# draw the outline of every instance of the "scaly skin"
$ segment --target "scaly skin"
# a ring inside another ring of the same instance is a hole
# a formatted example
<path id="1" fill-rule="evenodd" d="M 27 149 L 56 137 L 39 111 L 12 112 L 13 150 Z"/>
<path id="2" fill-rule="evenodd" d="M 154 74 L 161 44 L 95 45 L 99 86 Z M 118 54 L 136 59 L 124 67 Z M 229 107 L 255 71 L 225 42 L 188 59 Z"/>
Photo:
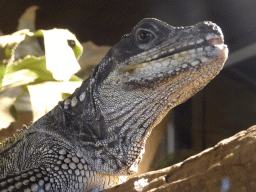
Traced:
<path id="1" fill-rule="evenodd" d="M 67 100 L 61 102 L 51 111 L 26 129 L 19 133 L 10 140 L 2 144 L 0 156 L 0 191 L 99 191 L 118 184 L 125 180 L 125 176 L 135 171 L 142 157 L 146 140 L 152 129 L 158 124 L 171 108 L 185 101 L 201 89 L 214 77 L 218 74 L 227 58 L 228 50 L 224 42 L 222 32 L 218 26 L 210 22 L 204 22 L 188 27 L 173 27 L 161 21 L 154 19 L 143 19 L 130 33 L 126 35 L 109 51 L 90 76 Z"/>

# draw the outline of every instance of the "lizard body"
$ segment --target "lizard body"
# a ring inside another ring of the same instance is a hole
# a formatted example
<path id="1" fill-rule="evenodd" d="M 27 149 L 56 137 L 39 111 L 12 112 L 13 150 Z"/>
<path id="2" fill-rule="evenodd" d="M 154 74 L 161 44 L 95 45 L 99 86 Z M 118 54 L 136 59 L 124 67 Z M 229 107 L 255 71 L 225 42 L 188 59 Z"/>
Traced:
<path id="1" fill-rule="evenodd" d="M 130 34 L 124 35 L 120 41 L 111 49 L 96 67 L 88 79 L 67 99 L 61 102 L 51 111 L 30 126 L 2 144 L 0 148 L 0 191 L 25 191 L 100 191 L 123 182 L 126 175 L 136 172 L 137 166 L 142 157 L 146 140 L 153 128 L 158 124 L 171 108 L 185 101 L 201 89 L 213 78 L 218 74 L 227 58 L 228 50 L 224 44 L 223 35 L 219 27 L 211 22 L 202 22 L 190 27 L 173 27 L 156 19 L 144 19 L 136 25 Z"/>

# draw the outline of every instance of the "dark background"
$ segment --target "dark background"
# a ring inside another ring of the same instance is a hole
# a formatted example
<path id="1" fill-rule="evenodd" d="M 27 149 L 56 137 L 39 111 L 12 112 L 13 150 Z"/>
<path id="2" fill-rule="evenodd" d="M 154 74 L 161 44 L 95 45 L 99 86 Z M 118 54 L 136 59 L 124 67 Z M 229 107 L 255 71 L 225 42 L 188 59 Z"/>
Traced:
<path id="1" fill-rule="evenodd" d="M 244 53 L 236 52 L 256 43 L 256 0 L 198 0 L 194 1 L 188 0 L 169 0 L 155 1 L 151 0 L 131 1 L 83 0 L 63 1 L 49 0 L 0 0 L 0 29 L 6 34 L 15 32 L 18 24 L 18 19 L 27 8 L 33 5 L 40 6 L 36 13 L 36 29 L 49 29 L 56 27 L 67 28 L 77 35 L 78 39 L 82 42 L 91 40 L 98 45 L 113 45 L 118 42 L 121 36 L 126 33 L 130 32 L 137 22 L 146 17 L 155 17 L 175 26 L 191 25 L 204 20 L 209 20 L 215 22 L 222 28 L 225 38 L 225 42 L 228 46 L 230 51 L 230 58 L 237 58 L 237 60 L 230 62 L 228 66 L 202 91 L 182 105 L 176 107 L 172 115 L 173 119 L 175 132 L 173 138 L 175 151 L 182 149 L 200 151 L 216 144 L 217 142 L 251 126 L 256 124 L 256 55 L 256 48 L 249 49 L 255 55 L 248 56 Z M 165 147 L 165 154 L 169 153 L 167 148 Z M 239 60 L 244 55 L 245 59 Z M 166 138 L 166 144 L 170 138 Z M 168 127 L 169 120 L 166 124 Z"/>

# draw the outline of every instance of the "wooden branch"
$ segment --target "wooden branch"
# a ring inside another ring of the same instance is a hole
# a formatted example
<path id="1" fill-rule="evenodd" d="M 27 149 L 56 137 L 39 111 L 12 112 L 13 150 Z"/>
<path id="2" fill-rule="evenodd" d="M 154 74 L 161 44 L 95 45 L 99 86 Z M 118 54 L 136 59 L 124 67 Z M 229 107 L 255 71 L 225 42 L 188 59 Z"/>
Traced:
<path id="1" fill-rule="evenodd" d="M 161 192 L 169 191 L 174 192 L 182 192 L 215 191 L 222 192 L 233 191 L 231 192 L 240 191 L 256 191 L 256 125 L 246 130 L 242 131 L 227 139 L 223 140 L 213 147 L 205 150 L 197 155 L 193 156 L 182 162 L 167 168 L 156 171 L 149 172 L 132 178 L 126 182 L 118 186 L 105 190 L 108 192 L 134 192 L 141 190 L 134 190 L 134 182 L 143 181 L 142 178 L 147 179 L 148 184 L 140 191 Z"/>

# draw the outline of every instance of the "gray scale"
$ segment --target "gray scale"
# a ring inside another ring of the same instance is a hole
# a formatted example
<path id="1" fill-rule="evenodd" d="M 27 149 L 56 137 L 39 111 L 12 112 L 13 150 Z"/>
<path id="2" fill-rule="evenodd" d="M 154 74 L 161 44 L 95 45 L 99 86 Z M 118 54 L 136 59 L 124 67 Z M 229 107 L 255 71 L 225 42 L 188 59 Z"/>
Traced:
<path id="1" fill-rule="evenodd" d="M 108 186 L 110 183 L 105 184 L 105 180 L 109 181 L 109 176 L 105 176 L 92 170 L 92 168 L 88 165 L 86 163 L 84 159 L 69 153 L 65 155 L 64 150 L 60 150 L 61 152 L 57 159 L 55 159 L 56 164 L 53 164 L 46 168 L 43 167 L 25 171 L 18 173 L 14 176 L 15 175 L 9 175 L 6 177 L 0 178 L 0 192 L 9 191 L 20 191 L 27 192 L 29 191 L 34 192 L 67 190 L 70 191 L 86 191 L 94 186 L 98 184 L 102 183 L 101 187 L 99 186 L 99 190 L 103 189 L 102 186 Z M 118 177 L 114 177 L 114 183 L 116 184 L 120 183 Z M 62 184 L 72 183 L 72 185 L 64 185 Z M 57 151 L 52 151 L 53 153 Z"/>

